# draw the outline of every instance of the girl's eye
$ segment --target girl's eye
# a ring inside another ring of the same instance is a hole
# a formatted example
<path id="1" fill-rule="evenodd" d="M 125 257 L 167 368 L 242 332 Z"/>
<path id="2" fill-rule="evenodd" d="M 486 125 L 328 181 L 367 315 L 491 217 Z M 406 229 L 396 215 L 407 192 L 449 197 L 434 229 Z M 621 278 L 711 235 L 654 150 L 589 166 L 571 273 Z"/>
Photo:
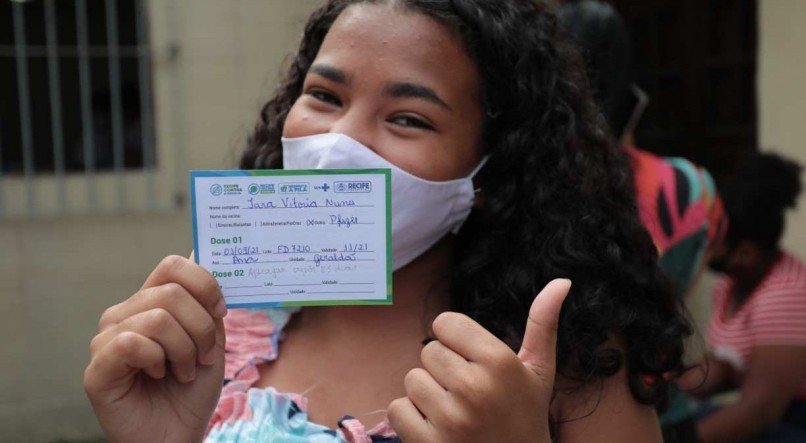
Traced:
<path id="1" fill-rule="evenodd" d="M 341 101 L 335 95 L 319 90 L 315 90 L 308 92 L 308 94 L 319 101 L 337 106 L 341 106 Z"/>
<path id="2" fill-rule="evenodd" d="M 434 130 L 433 126 L 421 119 L 410 116 L 397 116 L 389 121 L 400 126 L 411 128 L 415 128 L 429 130 Z"/>

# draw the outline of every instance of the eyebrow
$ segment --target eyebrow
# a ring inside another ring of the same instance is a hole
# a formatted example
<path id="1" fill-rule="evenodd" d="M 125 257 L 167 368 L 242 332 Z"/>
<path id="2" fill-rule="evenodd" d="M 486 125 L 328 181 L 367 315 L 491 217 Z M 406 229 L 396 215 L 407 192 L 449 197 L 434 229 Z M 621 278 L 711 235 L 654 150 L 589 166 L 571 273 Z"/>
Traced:
<path id="1" fill-rule="evenodd" d="M 443 101 L 434 90 L 425 86 L 413 83 L 403 82 L 405 83 L 393 83 L 385 90 L 386 94 L 396 98 L 417 98 L 432 102 L 448 110 L 453 110 L 444 100 Z"/>
<path id="2" fill-rule="evenodd" d="M 419 84 L 407 82 L 398 82 L 390 85 L 386 88 L 385 93 L 390 96 L 396 98 L 416 98 L 425 100 L 431 102 L 451 111 L 452 109 L 433 89 Z M 333 66 L 327 64 L 319 63 L 311 66 L 309 72 L 320 76 L 337 83 L 348 85 L 352 82 L 352 77 L 343 71 Z"/>
<path id="3" fill-rule="evenodd" d="M 310 72 L 321 76 L 336 83 L 347 84 L 351 83 L 352 79 L 343 71 L 332 66 L 324 64 L 316 64 L 310 67 Z"/>

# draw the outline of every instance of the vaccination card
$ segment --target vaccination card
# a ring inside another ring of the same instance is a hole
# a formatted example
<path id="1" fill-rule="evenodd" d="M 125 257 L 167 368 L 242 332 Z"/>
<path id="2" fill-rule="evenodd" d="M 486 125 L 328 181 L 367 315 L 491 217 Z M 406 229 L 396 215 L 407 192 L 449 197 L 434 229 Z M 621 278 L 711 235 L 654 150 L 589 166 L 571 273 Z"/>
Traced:
<path id="1" fill-rule="evenodd" d="M 285 307 L 327 305 L 388 305 L 392 303 L 391 206 L 391 171 L 387 169 L 355 170 L 305 170 L 191 171 L 191 195 L 195 260 L 215 277 L 221 286 L 228 307 Z"/>

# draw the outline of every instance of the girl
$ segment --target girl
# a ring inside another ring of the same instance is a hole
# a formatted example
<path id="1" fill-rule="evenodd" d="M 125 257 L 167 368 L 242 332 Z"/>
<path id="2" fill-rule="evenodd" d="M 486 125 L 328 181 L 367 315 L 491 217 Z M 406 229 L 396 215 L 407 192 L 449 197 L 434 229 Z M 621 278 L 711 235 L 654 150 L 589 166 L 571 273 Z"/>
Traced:
<path id="1" fill-rule="evenodd" d="M 352 166 L 375 167 L 381 163 L 393 169 L 393 202 L 404 196 L 408 204 L 393 207 L 394 307 L 310 307 L 296 314 L 280 310 L 226 312 L 216 281 L 190 260 L 171 256 L 156 267 L 139 292 L 103 313 L 85 376 L 86 389 L 105 432 L 115 441 L 302 441 L 551 441 L 660 441 L 654 406 L 667 389 L 660 374 L 678 367 L 687 326 L 677 302 L 657 267 L 655 249 L 637 217 L 626 161 L 609 139 L 588 91 L 582 65 L 545 5 L 523 0 L 329 0 L 310 17 L 298 52 L 276 95 L 265 106 L 240 162 L 243 168 L 282 168 L 334 166 L 333 149 Z M 443 218 L 435 216 L 433 195 L 439 191 L 453 210 Z M 548 281 L 569 276 L 574 288 L 558 315 L 570 281 Z M 278 358 L 278 339 L 282 338 L 282 358 Z"/>

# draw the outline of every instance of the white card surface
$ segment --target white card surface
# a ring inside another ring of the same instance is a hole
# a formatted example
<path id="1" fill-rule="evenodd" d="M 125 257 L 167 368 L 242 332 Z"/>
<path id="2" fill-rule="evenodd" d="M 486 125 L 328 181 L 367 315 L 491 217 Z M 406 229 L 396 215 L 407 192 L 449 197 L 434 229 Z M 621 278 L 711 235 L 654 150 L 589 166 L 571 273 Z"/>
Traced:
<path id="1" fill-rule="evenodd" d="M 267 307 L 322 305 L 387 305 L 392 303 L 391 222 L 391 171 L 387 169 L 365 170 L 322 170 L 300 171 L 275 170 L 225 171 L 191 171 L 191 191 L 195 261 L 212 274 L 221 285 L 228 307 Z"/>

